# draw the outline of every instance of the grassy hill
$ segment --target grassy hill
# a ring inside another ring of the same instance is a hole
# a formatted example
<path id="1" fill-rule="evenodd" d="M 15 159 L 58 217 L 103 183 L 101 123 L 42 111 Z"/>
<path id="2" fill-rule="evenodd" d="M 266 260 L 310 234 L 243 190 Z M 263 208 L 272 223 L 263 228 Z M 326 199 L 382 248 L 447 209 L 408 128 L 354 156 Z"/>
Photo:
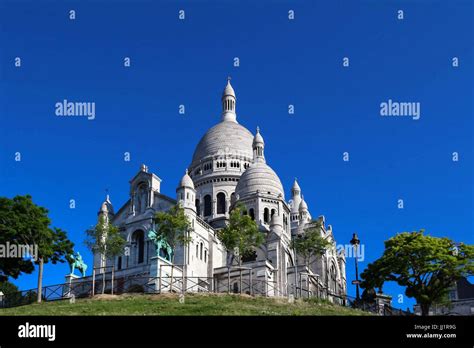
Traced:
<path id="1" fill-rule="evenodd" d="M 184 299 L 184 303 L 180 303 L 179 296 L 174 294 L 151 295 L 125 294 L 123 295 L 99 295 L 91 299 L 77 299 L 74 304 L 66 300 L 27 305 L 14 308 L 0 309 L 0 315 L 66 315 L 70 316 L 93 315 L 210 315 L 214 316 L 233 315 L 261 315 L 265 316 L 272 315 L 369 315 L 365 312 L 343 307 L 315 299 L 305 300 L 297 300 L 290 304 L 286 298 L 252 297 L 245 295 L 211 294 L 187 294 Z"/>

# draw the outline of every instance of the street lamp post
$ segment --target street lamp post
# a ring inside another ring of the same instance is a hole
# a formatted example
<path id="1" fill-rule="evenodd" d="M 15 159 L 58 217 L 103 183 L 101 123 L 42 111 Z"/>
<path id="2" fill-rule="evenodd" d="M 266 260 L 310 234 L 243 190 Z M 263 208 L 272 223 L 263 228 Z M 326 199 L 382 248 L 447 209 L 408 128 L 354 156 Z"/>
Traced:
<path id="1" fill-rule="evenodd" d="M 356 299 L 360 301 L 359 287 L 358 268 L 358 248 L 360 244 L 360 240 L 358 238 L 356 232 L 355 234 L 354 232 L 353 237 L 350 242 L 351 244 L 352 245 L 353 245 L 355 253 L 355 264 L 356 290 Z"/>

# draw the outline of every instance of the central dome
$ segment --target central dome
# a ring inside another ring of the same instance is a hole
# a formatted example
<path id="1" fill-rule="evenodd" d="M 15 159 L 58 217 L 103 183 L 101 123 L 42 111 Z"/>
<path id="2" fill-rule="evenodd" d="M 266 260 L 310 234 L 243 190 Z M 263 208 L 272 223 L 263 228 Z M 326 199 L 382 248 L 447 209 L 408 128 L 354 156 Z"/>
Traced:
<path id="1" fill-rule="evenodd" d="M 197 165 L 203 160 L 209 157 L 220 154 L 231 154 L 235 156 L 241 156 L 252 159 L 252 148 L 253 136 L 251 132 L 241 125 L 234 121 L 222 121 L 207 131 L 198 144 L 194 153 L 191 166 Z"/>
<path id="2" fill-rule="evenodd" d="M 235 193 L 241 199 L 249 195 L 254 194 L 257 190 L 262 193 L 277 196 L 281 195 L 281 199 L 284 199 L 284 191 L 280 180 L 276 173 L 264 162 L 255 162 L 243 173 L 237 185 Z"/>

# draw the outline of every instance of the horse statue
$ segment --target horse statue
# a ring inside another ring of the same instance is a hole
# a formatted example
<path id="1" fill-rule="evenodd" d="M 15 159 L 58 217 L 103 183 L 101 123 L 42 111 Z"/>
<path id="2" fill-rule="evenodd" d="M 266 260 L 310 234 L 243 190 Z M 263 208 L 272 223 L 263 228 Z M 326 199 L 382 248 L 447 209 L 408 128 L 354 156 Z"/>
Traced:
<path id="1" fill-rule="evenodd" d="M 173 251 L 171 247 L 163 236 L 158 234 L 154 229 L 151 229 L 148 233 L 148 238 L 153 241 L 156 247 L 156 254 L 170 262 L 171 262 L 173 253 Z"/>
<path id="2" fill-rule="evenodd" d="M 77 252 L 73 254 L 75 255 L 71 255 L 68 260 L 69 264 L 71 268 L 71 274 L 74 274 L 74 272 L 76 268 L 81 272 L 83 278 L 84 277 L 86 276 L 87 265 L 84 262 L 80 253 L 78 252 Z"/>

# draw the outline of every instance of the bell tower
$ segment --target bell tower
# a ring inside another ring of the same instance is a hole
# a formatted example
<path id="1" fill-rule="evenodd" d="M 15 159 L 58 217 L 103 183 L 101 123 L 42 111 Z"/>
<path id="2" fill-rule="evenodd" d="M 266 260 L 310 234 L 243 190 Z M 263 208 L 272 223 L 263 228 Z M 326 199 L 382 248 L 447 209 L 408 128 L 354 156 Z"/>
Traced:
<path id="1" fill-rule="evenodd" d="M 222 99 L 222 121 L 229 121 L 236 122 L 236 99 L 235 92 L 230 82 L 231 77 L 227 77 L 227 84 L 223 92 Z"/>

